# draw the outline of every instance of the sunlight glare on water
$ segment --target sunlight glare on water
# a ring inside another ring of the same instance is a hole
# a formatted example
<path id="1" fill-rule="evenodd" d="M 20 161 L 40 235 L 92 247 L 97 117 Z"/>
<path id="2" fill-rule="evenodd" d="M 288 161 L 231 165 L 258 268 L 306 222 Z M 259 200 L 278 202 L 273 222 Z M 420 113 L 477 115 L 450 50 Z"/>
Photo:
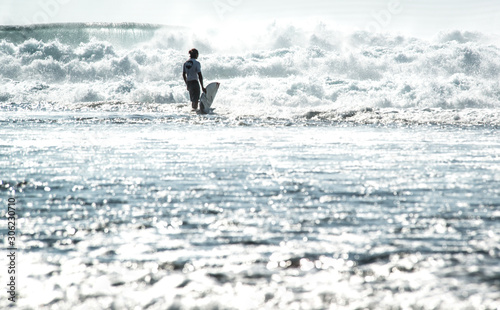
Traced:
<path id="1" fill-rule="evenodd" d="M 500 297 L 495 289 L 500 236 L 498 222 L 499 188 L 498 143 L 495 132 L 487 128 L 468 128 L 425 126 L 334 126 L 317 124 L 283 126 L 279 124 L 239 125 L 220 118 L 206 118 L 201 125 L 195 122 L 179 124 L 148 116 L 103 113 L 98 117 L 83 118 L 79 121 L 47 121 L 50 117 L 39 117 L 40 122 L 22 121 L 15 126 L 5 126 L 1 156 L 8 154 L 17 160 L 16 168 L 3 165 L 4 183 L 17 184 L 17 199 L 25 206 L 21 215 L 23 254 L 19 260 L 23 270 L 20 291 L 36 289 L 38 293 L 24 295 L 18 302 L 25 307 L 53 305 L 72 308 L 147 307 L 159 309 L 170 306 L 186 309 L 197 307 L 218 307 L 222 309 L 286 308 L 290 309 L 408 307 L 467 309 L 481 307 L 494 310 Z"/>

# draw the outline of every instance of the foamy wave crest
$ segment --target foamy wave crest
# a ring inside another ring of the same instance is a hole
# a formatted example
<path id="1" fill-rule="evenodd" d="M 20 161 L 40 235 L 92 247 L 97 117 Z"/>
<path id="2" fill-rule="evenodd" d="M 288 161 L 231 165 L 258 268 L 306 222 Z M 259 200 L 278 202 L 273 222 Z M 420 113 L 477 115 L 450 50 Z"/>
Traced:
<path id="1" fill-rule="evenodd" d="M 500 46 L 484 34 L 458 31 L 439 34 L 434 40 L 428 41 L 410 37 L 374 34 L 363 32 L 348 34 L 336 32 L 323 23 L 310 30 L 273 24 L 259 32 L 246 34 L 243 38 L 219 31 L 204 35 L 187 29 L 155 25 L 133 24 L 59 24 L 17 27 L 0 27 L 0 76 L 2 83 L 0 102 L 4 108 L 39 107 L 41 103 L 49 103 L 52 108 L 66 109 L 79 102 L 111 102 L 168 104 L 189 102 L 181 74 L 181 69 L 189 48 L 195 46 L 200 50 L 204 76 L 207 82 L 216 80 L 223 83 L 217 101 L 219 111 L 233 115 L 267 115 L 298 116 L 313 111 L 327 115 L 333 111 L 347 112 L 365 109 L 401 109 L 405 110 L 442 109 L 500 109 Z"/>

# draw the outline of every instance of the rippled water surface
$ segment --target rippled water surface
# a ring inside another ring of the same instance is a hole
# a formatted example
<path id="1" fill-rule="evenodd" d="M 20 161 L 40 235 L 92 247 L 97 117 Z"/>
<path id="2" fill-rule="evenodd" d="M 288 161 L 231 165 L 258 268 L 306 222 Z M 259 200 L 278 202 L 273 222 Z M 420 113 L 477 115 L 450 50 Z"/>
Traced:
<path id="1" fill-rule="evenodd" d="M 1 203 L 5 205 L 8 198 L 14 196 L 19 205 L 20 253 L 18 267 L 21 274 L 18 306 L 27 309 L 263 309 L 497 309 L 500 304 L 500 143 L 497 128 L 423 125 L 405 126 L 347 125 L 309 121 L 285 123 L 278 120 L 230 120 L 217 116 L 202 117 L 194 115 L 172 118 L 167 115 L 111 112 L 74 116 L 29 112 L 34 114 L 2 118 L 0 137 Z M 5 273 L 0 273 L 1 283 L 5 282 Z M 0 307 L 9 305 L 2 298 Z"/>

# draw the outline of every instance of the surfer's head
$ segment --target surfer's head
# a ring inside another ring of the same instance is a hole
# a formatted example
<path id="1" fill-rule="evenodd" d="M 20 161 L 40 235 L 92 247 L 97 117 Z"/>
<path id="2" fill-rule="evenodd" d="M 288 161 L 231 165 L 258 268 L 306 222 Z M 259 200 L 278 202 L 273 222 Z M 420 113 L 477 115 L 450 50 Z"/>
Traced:
<path id="1" fill-rule="evenodd" d="M 194 59 L 197 59 L 199 55 L 199 53 L 197 49 L 194 48 L 190 50 L 189 53 L 190 57 Z"/>

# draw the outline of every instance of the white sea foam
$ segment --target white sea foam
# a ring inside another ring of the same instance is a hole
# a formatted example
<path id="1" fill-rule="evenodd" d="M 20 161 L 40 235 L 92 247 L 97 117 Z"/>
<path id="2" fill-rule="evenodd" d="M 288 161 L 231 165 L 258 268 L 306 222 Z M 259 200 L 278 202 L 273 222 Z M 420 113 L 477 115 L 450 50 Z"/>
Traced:
<path id="1" fill-rule="evenodd" d="M 196 33 L 189 29 L 145 24 L 61 24 L 0 28 L 0 105 L 5 109 L 72 109 L 76 104 L 101 102 L 140 103 L 147 109 L 151 104 L 186 104 L 188 97 L 181 76 L 181 67 L 186 58 L 188 49 L 195 46 L 200 50 L 203 73 L 207 82 L 218 81 L 222 83 L 216 105 L 219 113 L 232 116 L 244 115 L 293 117 L 302 116 L 309 118 L 376 122 L 381 121 L 391 122 L 393 118 L 385 118 L 386 112 L 397 112 L 401 121 L 477 124 L 469 115 L 479 113 L 480 124 L 499 124 L 498 113 L 500 106 L 500 49 L 496 39 L 480 33 L 453 31 L 439 34 L 431 41 L 404 36 L 364 33 L 339 33 L 322 22 L 311 29 L 275 24 L 267 25 L 248 33 L 208 30 L 207 34 Z"/>

